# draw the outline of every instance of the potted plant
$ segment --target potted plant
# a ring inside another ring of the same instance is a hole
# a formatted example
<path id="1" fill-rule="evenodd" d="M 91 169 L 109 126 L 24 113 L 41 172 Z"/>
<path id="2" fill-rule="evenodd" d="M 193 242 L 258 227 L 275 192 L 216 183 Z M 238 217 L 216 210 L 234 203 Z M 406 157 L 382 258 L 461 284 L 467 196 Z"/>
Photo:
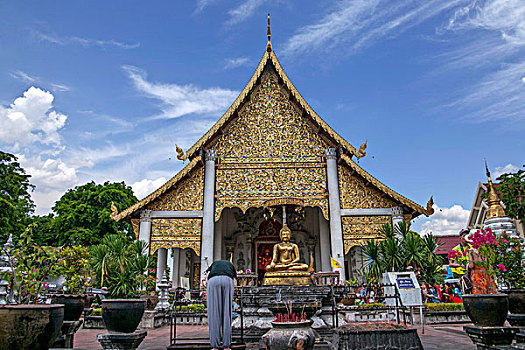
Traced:
<path id="1" fill-rule="evenodd" d="M 100 287 L 107 286 L 109 298 L 102 300 L 102 316 L 107 329 L 112 332 L 131 333 L 135 331 L 141 320 L 145 307 L 145 300 L 137 299 L 139 292 L 140 283 L 137 283 L 137 278 L 139 274 L 144 273 L 137 265 L 137 243 L 132 242 L 124 236 L 120 235 L 110 235 L 105 237 L 99 245 L 93 247 L 90 256 L 91 264 L 96 275 L 96 283 L 99 283 Z"/>
<path id="2" fill-rule="evenodd" d="M 82 314 L 86 303 L 86 297 L 85 290 L 90 284 L 90 275 L 88 267 L 88 260 L 89 254 L 87 248 L 80 246 L 72 246 L 68 247 L 63 247 L 59 249 L 57 255 L 60 261 L 55 264 L 54 275 L 63 276 L 65 280 L 63 287 L 64 294 L 53 294 L 52 299 L 53 303 L 65 304 L 64 321 L 77 321 Z"/>
<path id="3" fill-rule="evenodd" d="M 42 247 L 31 240 L 32 229 L 31 224 L 22 235 L 20 240 L 14 249 L 10 238 L 2 250 L 2 254 L 7 258 L 9 269 L 1 278 L 7 280 L 16 305 L 0 305 L 0 318 L 3 322 L 0 328 L 0 349 L 47 349 L 52 345 L 62 326 L 64 315 L 64 304 L 44 304 L 45 282 L 59 259 L 57 255 L 57 249 L 50 247 Z"/>
<path id="4" fill-rule="evenodd" d="M 505 232 L 497 238 L 498 244 L 496 247 L 496 266 L 499 268 L 495 270 L 498 282 L 506 288 L 502 290 L 508 297 L 510 314 L 525 314 L 525 267 L 523 263 L 523 251 L 521 247 L 521 241 L 517 238 L 508 236 Z"/>
<path id="5" fill-rule="evenodd" d="M 463 294 L 463 301 L 464 307 L 467 314 L 474 324 L 482 326 L 493 326 L 502 327 L 507 317 L 508 309 L 508 302 L 507 295 L 502 293 L 497 292 L 495 280 L 496 273 L 496 269 L 501 269 L 497 262 L 497 247 L 499 243 L 491 229 L 488 228 L 479 230 L 469 236 L 469 240 L 472 246 L 469 252 L 469 266 L 470 276 L 473 285 L 472 294 Z M 462 254 L 454 251 L 449 251 L 449 258 L 454 258 L 453 255 Z"/>

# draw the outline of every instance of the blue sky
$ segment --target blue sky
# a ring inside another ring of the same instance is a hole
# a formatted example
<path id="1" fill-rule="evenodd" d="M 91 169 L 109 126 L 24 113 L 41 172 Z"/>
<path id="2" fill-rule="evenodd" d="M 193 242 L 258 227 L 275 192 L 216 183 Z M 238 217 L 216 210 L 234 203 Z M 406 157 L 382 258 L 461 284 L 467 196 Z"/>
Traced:
<path id="1" fill-rule="evenodd" d="M 358 0 L 351 1 L 201 0 L 197 1 L 52 1 L 0 1 L 0 137 L 0 149 L 16 154 L 37 188 L 33 194 L 38 213 L 46 213 L 66 189 L 90 181 L 126 181 L 141 198 L 175 174 L 184 164 L 175 157 L 175 143 L 187 150 L 227 109 L 253 73 L 266 47 L 266 13 L 272 13 L 272 45 L 291 81 L 319 115 L 356 148 L 368 139 L 368 155 L 358 163 L 388 186 L 423 206 L 432 194 L 438 209 L 431 219 L 415 219 L 415 228 L 427 232 L 454 233 L 466 222 L 478 182 L 484 180 L 484 157 L 494 172 L 513 171 L 525 164 L 525 7 L 522 0 L 475 1 L 471 0 L 416 1 Z"/>

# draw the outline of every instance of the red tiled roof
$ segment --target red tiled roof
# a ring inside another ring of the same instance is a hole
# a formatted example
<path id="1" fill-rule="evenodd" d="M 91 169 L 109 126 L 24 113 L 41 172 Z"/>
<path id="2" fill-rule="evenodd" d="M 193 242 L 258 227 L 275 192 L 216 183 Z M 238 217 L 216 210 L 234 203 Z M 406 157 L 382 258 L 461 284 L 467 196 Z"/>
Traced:
<path id="1" fill-rule="evenodd" d="M 454 247 L 460 243 L 460 239 L 459 235 L 454 235 L 452 236 L 441 236 L 437 237 L 438 241 L 438 243 L 442 245 L 436 250 L 436 254 L 448 254 L 448 251 L 452 250 Z"/>

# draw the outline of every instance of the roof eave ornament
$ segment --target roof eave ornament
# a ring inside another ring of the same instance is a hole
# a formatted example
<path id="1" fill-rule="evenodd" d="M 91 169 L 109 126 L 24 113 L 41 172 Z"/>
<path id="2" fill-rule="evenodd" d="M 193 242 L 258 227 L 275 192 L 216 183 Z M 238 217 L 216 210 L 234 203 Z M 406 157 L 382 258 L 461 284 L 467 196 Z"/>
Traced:
<path id="1" fill-rule="evenodd" d="M 491 179 L 490 171 L 489 170 L 485 159 L 486 174 L 488 178 L 488 182 L 489 192 L 487 201 L 488 207 L 486 219 L 491 219 L 495 218 L 506 217 L 505 212 L 500 202 L 499 196 L 497 194 Z"/>
<path id="2" fill-rule="evenodd" d="M 268 53 L 272 51 L 271 39 L 271 35 L 270 18 L 270 14 L 268 14 L 267 34 L 267 38 L 268 40 L 266 49 Z"/>

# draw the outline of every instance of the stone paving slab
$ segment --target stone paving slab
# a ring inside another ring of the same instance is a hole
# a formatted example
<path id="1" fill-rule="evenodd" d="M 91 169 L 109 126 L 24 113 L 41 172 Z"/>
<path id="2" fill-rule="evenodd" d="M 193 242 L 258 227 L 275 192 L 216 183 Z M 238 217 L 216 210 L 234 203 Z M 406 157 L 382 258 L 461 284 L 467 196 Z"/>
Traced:
<path id="1" fill-rule="evenodd" d="M 421 328 L 417 329 L 425 350 L 445 350 L 449 349 L 458 350 L 473 350 L 476 348 L 463 330 L 464 324 L 455 324 L 453 325 L 434 325 L 425 327 L 425 334 L 421 334 Z M 148 330 L 148 335 L 141 344 L 138 349 L 143 350 L 166 350 L 169 342 L 169 337 L 170 331 L 168 326 L 160 328 Z M 105 333 L 105 330 L 95 329 L 81 329 L 75 334 L 74 343 L 74 347 L 78 350 L 89 350 L 102 349 L 96 338 L 97 334 Z M 177 326 L 177 333 L 180 337 L 192 339 L 201 338 L 207 338 L 208 334 L 208 330 L 207 326 Z M 249 344 L 250 346 L 246 349 L 258 349 L 257 344 Z"/>

